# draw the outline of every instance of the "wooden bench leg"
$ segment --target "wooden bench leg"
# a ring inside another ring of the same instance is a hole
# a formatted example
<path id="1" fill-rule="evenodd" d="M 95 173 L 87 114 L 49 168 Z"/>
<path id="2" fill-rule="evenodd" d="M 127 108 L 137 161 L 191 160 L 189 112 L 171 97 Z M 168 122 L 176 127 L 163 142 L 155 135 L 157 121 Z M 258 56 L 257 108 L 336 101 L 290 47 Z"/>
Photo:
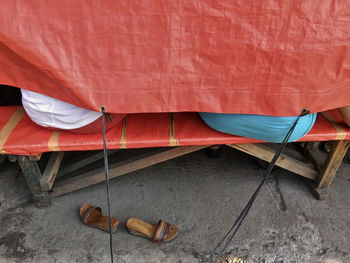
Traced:
<path id="1" fill-rule="evenodd" d="M 50 191 L 54 182 L 61 163 L 63 159 L 64 154 L 65 153 L 61 151 L 59 152 L 52 152 L 44 171 L 41 177 L 40 182 L 41 189 L 45 191 Z"/>
<path id="2" fill-rule="evenodd" d="M 338 169 L 341 164 L 344 157 L 350 145 L 350 141 L 340 140 L 342 141 L 337 141 L 333 142 L 332 149 L 327 158 L 324 164 L 316 181 L 316 187 L 319 188 L 328 188 L 331 184 L 336 173 Z"/>
<path id="3" fill-rule="evenodd" d="M 38 165 L 37 161 L 31 161 L 28 156 L 17 156 L 17 159 L 24 176 L 25 179 L 30 190 L 32 194 L 32 196 L 35 202 L 38 207 L 45 207 L 50 205 L 50 199 L 48 193 L 42 190 L 40 184 L 41 173 Z"/>
<path id="4" fill-rule="evenodd" d="M 328 155 L 321 169 L 315 182 L 311 185 L 311 189 L 315 195 L 318 200 L 323 200 L 328 197 L 329 193 L 328 189 L 331 184 L 338 169 L 341 164 L 346 153 L 350 145 L 350 141 L 341 140 L 339 141 L 334 141 L 333 143 L 331 152 Z"/>

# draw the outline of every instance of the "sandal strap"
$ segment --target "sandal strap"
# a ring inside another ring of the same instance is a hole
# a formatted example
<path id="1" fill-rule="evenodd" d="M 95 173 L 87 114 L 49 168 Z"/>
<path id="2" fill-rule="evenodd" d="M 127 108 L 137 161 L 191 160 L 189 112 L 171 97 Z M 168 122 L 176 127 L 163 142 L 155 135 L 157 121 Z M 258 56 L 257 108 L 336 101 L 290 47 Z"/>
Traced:
<path id="1" fill-rule="evenodd" d="M 167 235 L 170 225 L 170 224 L 162 220 L 159 220 L 158 224 L 158 228 L 152 240 L 153 242 L 157 242 L 158 243 L 164 241 L 166 239 Z"/>
<path id="2" fill-rule="evenodd" d="M 89 216 L 90 216 L 92 211 L 96 210 L 96 209 L 101 213 L 102 211 L 100 207 L 92 206 L 91 206 L 87 208 L 83 213 L 81 217 L 81 218 L 84 223 L 84 224 L 89 225 L 88 220 Z"/>

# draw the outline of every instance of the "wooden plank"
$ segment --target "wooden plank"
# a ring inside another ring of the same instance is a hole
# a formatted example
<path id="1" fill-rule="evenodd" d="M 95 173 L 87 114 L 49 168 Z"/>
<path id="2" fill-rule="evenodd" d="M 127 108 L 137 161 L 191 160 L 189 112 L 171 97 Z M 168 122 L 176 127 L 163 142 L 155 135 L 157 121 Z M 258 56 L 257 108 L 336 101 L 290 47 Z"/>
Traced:
<path id="1" fill-rule="evenodd" d="M 99 152 L 93 154 L 87 157 L 75 162 L 64 168 L 59 171 L 57 175 L 57 178 L 64 176 L 77 170 L 80 169 L 85 166 L 101 159 L 103 159 L 104 155 L 103 151 L 99 151 Z M 108 150 L 108 155 L 110 155 L 120 150 L 121 149 L 115 149 L 111 150 Z"/>
<path id="2" fill-rule="evenodd" d="M 305 142 L 305 149 L 310 150 L 318 149 L 319 145 L 320 145 L 320 141 L 313 141 L 309 142 Z"/>
<path id="3" fill-rule="evenodd" d="M 7 155 L 9 161 L 13 163 L 17 161 L 17 156 L 15 155 Z"/>
<path id="4" fill-rule="evenodd" d="M 127 161 L 122 164 L 115 164 L 110 166 L 109 171 L 110 179 L 135 171 L 175 158 L 207 147 L 209 146 L 185 146 L 181 147 L 177 147 L 158 153 L 150 155 L 143 157 L 138 157 L 138 159 L 130 160 Z M 92 171 L 80 176 L 60 182 L 56 183 L 53 188 L 53 192 L 49 194 L 51 197 L 55 197 L 83 188 L 105 181 L 105 175 L 104 170 L 98 169 Z"/>
<path id="5" fill-rule="evenodd" d="M 291 146 L 292 146 L 291 143 L 287 145 L 286 146 L 283 151 L 283 154 L 287 155 L 287 156 L 299 161 L 304 162 L 305 160 L 305 158 L 301 152 L 297 148 L 288 147 Z M 276 143 L 264 143 L 263 145 L 272 150 L 275 152 L 280 149 L 280 144 Z M 292 143 L 295 144 L 299 144 L 297 143 Z"/>
<path id="6" fill-rule="evenodd" d="M 40 181 L 41 173 L 37 162 L 35 161 L 30 161 L 28 157 L 29 156 L 17 156 L 17 159 L 23 173 L 25 179 L 30 190 L 32 194 L 32 197 L 38 207 L 44 207 L 50 205 L 50 200 L 47 192 L 43 191 L 42 190 L 39 181 Z"/>
<path id="7" fill-rule="evenodd" d="M 310 179 L 315 180 L 317 176 L 317 172 L 313 169 L 312 165 L 296 160 L 284 154 L 281 154 L 276 163 L 276 165 L 283 168 L 305 177 Z M 260 144 L 231 144 L 230 147 L 234 148 L 251 155 L 263 160 L 270 162 L 275 154 L 275 150 L 269 148 Z"/>
<path id="8" fill-rule="evenodd" d="M 47 191 L 51 190 L 53 184 L 57 174 L 59 168 L 64 156 L 64 151 L 59 151 L 61 152 L 52 152 L 49 159 L 42 176 L 40 180 L 40 185 L 42 189 L 42 190 Z"/>
<path id="9" fill-rule="evenodd" d="M 324 163 L 327 154 L 322 152 L 317 148 L 315 149 L 307 147 L 303 147 L 302 150 L 303 153 L 306 158 L 307 159 L 313 164 L 318 173 L 320 172 L 322 168 L 322 164 Z"/>
<path id="10" fill-rule="evenodd" d="M 35 155 L 29 156 L 29 159 L 32 161 L 39 161 L 41 158 L 42 154 L 38 154 L 40 155 Z"/>
<path id="11" fill-rule="evenodd" d="M 328 188 L 331 184 L 336 173 L 350 145 L 350 142 L 342 140 L 343 141 L 337 141 L 333 142 L 332 149 L 330 153 L 329 153 L 320 173 L 316 181 L 316 187 L 319 188 Z"/>

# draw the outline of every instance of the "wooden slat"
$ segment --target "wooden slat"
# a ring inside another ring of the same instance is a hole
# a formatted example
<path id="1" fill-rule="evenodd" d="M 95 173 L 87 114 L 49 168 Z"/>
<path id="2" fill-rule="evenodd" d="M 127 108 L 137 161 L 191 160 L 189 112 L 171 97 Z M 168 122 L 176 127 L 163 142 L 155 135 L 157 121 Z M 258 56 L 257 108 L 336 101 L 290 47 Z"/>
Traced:
<path id="1" fill-rule="evenodd" d="M 41 158 L 42 154 L 37 154 L 39 155 L 33 155 L 29 156 L 29 160 L 34 161 L 39 161 Z"/>
<path id="2" fill-rule="evenodd" d="M 62 152 L 55 152 L 51 153 L 51 155 L 40 180 L 40 185 L 42 189 L 42 190 L 47 191 L 51 190 L 53 184 L 57 174 L 58 170 L 63 159 L 64 153 L 64 152 L 60 151 Z"/>
<path id="3" fill-rule="evenodd" d="M 318 145 L 315 149 L 313 142 L 306 142 L 304 146 L 302 146 L 301 150 L 306 158 L 308 160 L 313 164 L 318 173 L 321 171 L 322 167 L 327 155 L 325 152 L 321 152 L 318 147 Z"/>
<path id="4" fill-rule="evenodd" d="M 17 162 L 17 155 L 7 155 L 9 161 L 13 163 Z"/>
<path id="5" fill-rule="evenodd" d="M 314 149 L 318 149 L 320 145 L 320 141 L 313 141 L 309 142 L 305 142 L 305 149 L 314 150 Z"/>
<path id="6" fill-rule="evenodd" d="M 104 155 L 104 153 L 103 151 L 99 151 L 99 152 L 93 154 L 75 162 L 68 166 L 63 168 L 62 166 L 61 170 L 58 173 L 57 178 L 63 176 L 64 176 L 77 170 L 81 168 L 98 160 L 103 159 Z M 108 155 L 110 155 L 120 150 L 118 149 L 114 149 L 112 150 L 108 150 Z"/>
<path id="7" fill-rule="evenodd" d="M 21 119 L 24 114 L 25 111 L 24 111 L 23 107 L 18 107 L 11 117 L 3 127 L 0 132 L 0 153 L 5 153 L 3 149 L 3 147 L 11 133 L 17 125 Z"/>
<path id="8" fill-rule="evenodd" d="M 313 167 L 309 164 L 299 161 L 284 154 L 281 154 L 276 163 L 276 165 L 283 168 L 305 177 L 310 179 L 315 180 L 317 176 L 317 173 Z M 234 148 L 251 155 L 263 160 L 270 162 L 275 154 L 276 151 L 265 146 L 261 144 L 231 144 L 230 147 Z"/>
<path id="9" fill-rule="evenodd" d="M 124 162 L 123 164 L 119 164 L 111 165 L 109 171 L 110 179 L 138 170 L 181 156 L 207 147 L 209 146 L 185 146 L 183 147 L 177 147 L 158 153 L 139 158 L 139 159 Z M 105 181 L 105 175 L 104 170 L 98 169 L 77 177 L 60 182 L 56 183 L 53 188 L 53 192 L 49 194 L 51 197 L 55 197 L 83 188 Z"/>

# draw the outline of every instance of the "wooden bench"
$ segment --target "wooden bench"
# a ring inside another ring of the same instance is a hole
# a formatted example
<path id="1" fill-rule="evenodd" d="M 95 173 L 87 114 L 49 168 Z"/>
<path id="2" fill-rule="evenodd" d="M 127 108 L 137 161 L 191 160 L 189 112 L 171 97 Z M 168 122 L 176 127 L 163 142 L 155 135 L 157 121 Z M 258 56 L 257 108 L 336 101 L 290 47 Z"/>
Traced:
<path id="1" fill-rule="evenodd" d="M 72 165 L 60 170 L 60 164 L 64 156 L 64 152 L 71 151 L 90 151 L 103 149 L 102 134 L 80 135 L 65 131 L 54 131 L 38 126 L 32 122 L 20 106 L 2 106 L 0 112 L 0 153 L 8 155 L 10 161 L 18 161 L 27 183 L 38 206 L 44 206 L 50 204 L 50 197 L 54 197 L 74 191 L 104 181 L 105 177 L 102 168 L 86 172 L 74 177 L 68 177 L 71 173 L 103 157 L 102 152 L 94 152 L 84 159 L 79 160 Z M 157 114 L 130 114 L 120 124 L 107 132 L 107 147 L 113 155 L 119 149 L 144 148 L 157 148 L 142 156 L 133 156 L 119 163 L 110 165 L 110 177 L 114 178 L 164 161 L 214 145 L 226 145 L 270 162 L 275 151 L 275 146 L 253 139 L 229 135 L 214 131 L 203 122 L 197 113 L 159 113 Z M 342 121 L 341 117 L 337 111 L 330 111 L 319 115 L 312 130 L 299 141 L 304 142 L 333 141 L 333 148 L 321 165 L 316 150 L 311 143 L 305 143 L 302 152 L 311 162 L 300 158 L 300 153 L 287 151 L 281 155 L 276 165 L 285 168 L 310 180 L 319 200 L 327 196 L 327 191 L 349 146 L 350 130 Z M 44 169 L 40 169 L 39 163 L 42 153 L 52 152 Z M 57 174 L 69 179 L 55 181 Z"/>

